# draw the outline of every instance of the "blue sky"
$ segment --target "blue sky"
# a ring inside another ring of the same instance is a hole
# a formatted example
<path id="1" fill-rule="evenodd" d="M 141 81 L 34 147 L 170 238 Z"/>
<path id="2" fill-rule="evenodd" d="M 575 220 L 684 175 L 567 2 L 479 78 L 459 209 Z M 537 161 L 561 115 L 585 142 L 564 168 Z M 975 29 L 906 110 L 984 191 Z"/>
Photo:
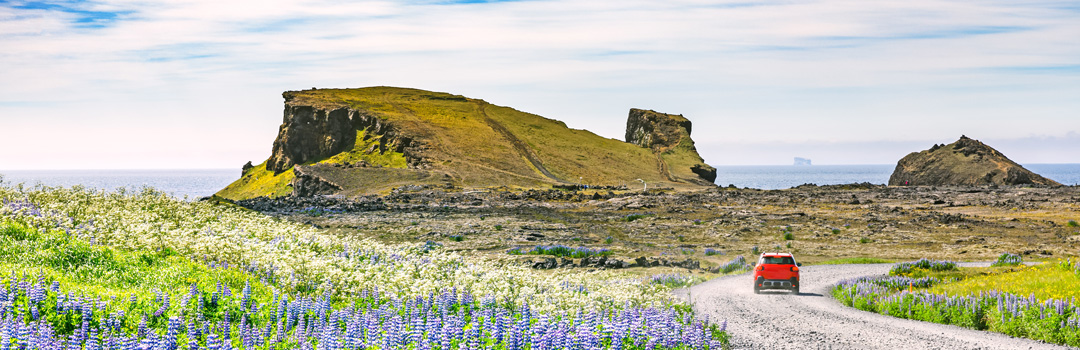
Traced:
<path id="1" fill-rule="evenodd" d="M 694 137 L 705 160 L 713 165 L 790 164 L 794 156 L 813 158 L 815 164 L 890 164 L 909 152 L 956 140 L 961 134 L 983 140 L 1020 163 L 1080 163 L 1080 8 L 1075 1 L 710 1 L 706 0 L 430 1 L 4 1 L 0 4 L 0 169 L 117 168 L 231 168 L 267 158 L 281 118 L 281 91 L 321 87 L 401 86 L 456 93 L 556 119 L 607 137 L 621 138 L 630 107 L 683 114 L 694 122 Z"/>

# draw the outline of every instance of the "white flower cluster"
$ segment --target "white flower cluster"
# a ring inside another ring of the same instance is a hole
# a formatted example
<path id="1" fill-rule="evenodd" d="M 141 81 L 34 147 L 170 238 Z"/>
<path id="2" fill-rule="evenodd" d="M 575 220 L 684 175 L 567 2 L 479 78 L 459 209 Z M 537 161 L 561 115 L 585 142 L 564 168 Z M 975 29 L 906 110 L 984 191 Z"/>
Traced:
<path id="1" fill-rule="evenodd" d="M 465 257 L 424 244 L 392 245 L 346 235 L 334 235 L 308 226 L 282 220 L 240 208 L 197 202 L 184 202 L 149 189 L 136 193 L 94 191 L 83 188 L 0 188 L 0 220 L 13 220 L 43 228 L 58 229 L 93 243 L 134 250 L 170 249 L 196 260 L 222 262 L 256 268 L 273 275 L 281 286 L 328 288 L 347 296 L 373 287 L 400 296 L 424 296 L 453 288 L 470 291 L 478 297 L 517 304 L 527 303 L 535 310 L 547 313 L 573 313 L 580 310 L 618 308 L 628 304 L 640 306 L 669 306 L 676 302 L 668 287 L 615 272 L 573 272 L 552 274 L 535 271 L 522 266 L 502 264 L 477 257 Z"/>

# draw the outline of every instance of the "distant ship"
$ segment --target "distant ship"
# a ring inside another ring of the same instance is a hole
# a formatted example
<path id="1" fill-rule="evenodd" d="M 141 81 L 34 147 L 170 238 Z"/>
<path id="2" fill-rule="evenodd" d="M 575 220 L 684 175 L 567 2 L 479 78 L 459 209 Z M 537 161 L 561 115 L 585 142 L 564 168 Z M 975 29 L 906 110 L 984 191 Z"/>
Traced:
<path id="1" fill-rule="evenodd" d="M 811 159 L 798 157 L 794 157 L 794 165 L 799 166 L 808 166 L 812 165 L 811 163 Z"/>

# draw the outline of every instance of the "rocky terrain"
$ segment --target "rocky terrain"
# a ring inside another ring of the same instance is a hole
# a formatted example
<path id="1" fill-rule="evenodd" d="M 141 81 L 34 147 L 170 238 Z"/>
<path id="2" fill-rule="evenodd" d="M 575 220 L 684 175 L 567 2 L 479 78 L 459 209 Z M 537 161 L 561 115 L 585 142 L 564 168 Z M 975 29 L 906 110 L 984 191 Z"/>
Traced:
<path id="1" fill-rule="evenodd" d="M 220 197 L 235 200 L 267 196 L 300 195 L 337 195 L 349 197 L 385 193 L 403 185 L 442 185 L 478 189 L 501 186 L 523 189 L 550 189 L 554 187 L 612 187 L 641 186 L 638 179 L 657 187 L 691 190 L 712 187 L 717 172 L 701 159 L 691 138 L 691 122 L 682 116 L 635 109 L 630 111 L 627 123 L 626 142 L 602 137 L 587 131 L 568 128 L 564 123 L 463 96 L 405 88 L 374 87 L 357 89 L 318 89 L 284 92 L 284 117 L 270 157 L 260 165 L 245 165 L 242 177 L 218 193 Z"/>
<path id="2" fill-rule="evenodd" d="M 947 145 L 935 145 L 927 150 L 912 153 L 902 158 L 890 178 L 889 185 L 896 186 L 925 185 L 933 186 L 954 185 L 972 185 L 976 186 L 993 185 L 1031 185 L 1060 186 L 1061 184 L 1034 173 L 1024 168 L 993 148 L 977 140 L 962 136 L 958 141 Z"/>
<path id="3" fill-rule="evenodd" d="M 961 260 L 989 260 L 1006 251 L 1024 255 L 1026 260 L 1050 259 L 1075 253 L 1080 246 L 1080 229 L 1073 220 L 1080 219 L 1080 187 L 926 187 L 922 186 L 896 187 L 862 184 L 838 186 L 805 185 L 786 190 L 765 190 L 722 188 L 692 192 L 661 191 L 533 190 L 494 189 L 483 191 L 464 191 L 439 185 L 403 186 L 384 196 L 260 198 L 238 201 L 238 205 L 345 235 L 357 235 L 387 242 L 433 241 L 453 250 L 516 261 L 538 268 L 630 268 L 669 267 L 709 273 L 736 256 L 765 251 L 794 252 L 802 261 L 811 263 L 840 258 L 867 257 L 902 260 L 922 257 Z M 508 255 L 507 250 L 551 245 L 609 250 L 611 255 L 588 259 L 538 255 Z"/>

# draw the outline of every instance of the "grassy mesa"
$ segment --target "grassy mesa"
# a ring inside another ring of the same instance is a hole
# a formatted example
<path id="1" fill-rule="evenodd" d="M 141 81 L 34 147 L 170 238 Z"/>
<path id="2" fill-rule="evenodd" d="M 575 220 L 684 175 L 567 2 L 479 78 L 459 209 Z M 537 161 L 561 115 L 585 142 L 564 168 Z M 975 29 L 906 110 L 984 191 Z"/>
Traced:
<path id="1" fill-rule="evenodd" d="M 833 287 L 832 295 L 846 305 L 863 310 L 899 317 L 985 330 L 1072 346 L 1080 346 L 1080 307 L 1074 302 L 1080 294 L 1080 264 L 1068 259 L 1054 264 L 1043 264 L 1029 267 L 1022 264 L 1019 256 L 1004 253 L 993 266 L 988 268 L 958 268 L 953 262 L 923 260 L 895 265 L 888 276 L 874 276 L 842 281 Z"/>

